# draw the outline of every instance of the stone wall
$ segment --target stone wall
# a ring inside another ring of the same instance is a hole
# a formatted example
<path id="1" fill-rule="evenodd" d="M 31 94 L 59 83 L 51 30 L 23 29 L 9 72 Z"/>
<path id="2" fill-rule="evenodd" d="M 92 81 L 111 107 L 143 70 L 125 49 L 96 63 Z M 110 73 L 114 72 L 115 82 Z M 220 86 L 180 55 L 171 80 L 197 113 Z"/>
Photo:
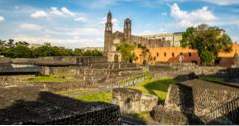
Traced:
<path id="1" fill-rule="evenodd" d="M 239 116 L 238 111 L 239 113 L 239 88 L 233 87 L 229 85 L 223 85 L 215 83 L 199 80 L 189 80 L 175 85 L 171 85 L 168 90 L 169 91 L 167 97 L 165 101 L 164 109 L 168 111 L 176 111 L 181 112 L 188 117 L 190 123 L 201 124 L 201 123 L 210 124 L 231 124 L 232 122 L 236 122 Z"/>
<path id="2" fill-rule="evenodd" d="M 117 89 L 113 89 L 112 95 L 113 103 L 119 105 L 121 113 L 136 113 L 148 111 L 151 111 L 153 107 L 157 105 L 158 101 L 158 99 L 156 96 L 148 95 L 143 95 L 142 92 L 139 91 L 135 89 L 119 88 L 115 88 Z"/>
<path id="3" fill-rule="evenodd" d="M 211 75 L 216 74 L 222 71 L 227 69 L 228 68 L 217 66 L 199 66 L 191 63 L 187 64 L 183 63 L 185 64 L 172 64 L 166 67 L 166 66 L 161 67 L 161 70 L 159 65 L 158 67 L 159 67 L 158 69 L 154 69 L 150 70 L 154 77 L 157 78 L 168 76 L 171 77 L 176 77 L 182 75 L 186 75 L 191 73 L 195 73 L 197 75 Z M 164 68 L 165 67 L 167 68 Z"/>
<path id="4" fill-rule="evenodd" d="M 199 116 L 200 116 L 204 115 L 226 103 L 231 101 L 239 97 L 239 88 L 232 87 L 218 84 L 214 83 L 210 83 L 205 81 L 197 80 L 192 80 L 185 83 L 191 83 L 193 84 L 192 88 L 193 92 L 194 108 L 195 114 Z"/>
<path id="5" fill-rule="evenodd" d="M 100 56 L 96 57 L 92 56 L 55 56 L 53 57 L 48 57 L 30 58 L 18 58 L 12 59 L 8 58 L 8 61 L 9 59 L 11 63 L 16 64 L 27 64 L 44 65 L 51 65 L 55 66 L 60 65 L 87 65 L 91 63 L 105 62 L 107 61 L 106 57 Z M 1 62 L 1 57 L 0 59 L 0 64 Z M 4 63 L 6 62 L 5 60 Z"/>
<path id="6" fill-rule="evenodd" d="M 1 75 L 0 78 L 0 87 L 8 87 L 22 85 L 20 84 L 24 83 L 35 76 L 36 75 Z"/>
<path id="7" fill-rule="evenodd" d="M 24 125 L 62 125 L 119 125 L 120 123 L 120 115 L 119 108 L 116 106 L 106 106 L 102 108 L 97 110 L 91 111 L 87 111 L 83 113 L 76 113 L 73 115 L 66 116 L 62 117 L 58 117 L 54 119 L 44 122 L 39 122 L 31 120 L 32 121 L 28 121 L 21 123 Z"/>
<path id="8" fill-rule="evenodd" d="M 18 88 L 20 87 L 8 88 L 0 88 L 0 103 L 1 101 L 0 108 L 0 124 L 30 124 L 39 125 L 46 124 L 51 125 L 55 124 L 59 125 L 62 124 L 66 125 L 79 124 L 89 125 L 104 124 L 112 124 L 110 125 L 120 124 L 119 120 L 120 118 L 120 114 L 119 107 L 115 105 L 102 102 L 87 102 L 74 99 L 55 94 L 48 92 L 44 92 L 40 91 L 40 87 L 35 86 L 33 87 L 24 87 Z"/>

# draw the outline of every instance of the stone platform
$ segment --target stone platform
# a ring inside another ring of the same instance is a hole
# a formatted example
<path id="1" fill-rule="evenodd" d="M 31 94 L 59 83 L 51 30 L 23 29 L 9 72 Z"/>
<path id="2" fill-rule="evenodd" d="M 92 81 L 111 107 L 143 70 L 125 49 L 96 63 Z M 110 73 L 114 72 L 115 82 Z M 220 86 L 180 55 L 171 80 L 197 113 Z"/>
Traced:
<path id="1" fill-rule="evenodd" d="M 120 118 L 120 114 L 119 107 L 115 105 L 110 104 L 101 102 L 89 102 L 81 101 L 58 95 L 48 92 L 43 92 L 39 91 L 39 88 L 35 87 L 27 87 L 23 88 L 0 88 L 0 93 L 1 91 L 0 98 L 1 103 L 0 106 L 0 124 L 35 124 L 39 125 L 44 124 L 58 124 L 56 125 L 62 124 L 66 125 L 79 124 L 91 125 L 96 124 L 120 124 L 119 120 Z"/>

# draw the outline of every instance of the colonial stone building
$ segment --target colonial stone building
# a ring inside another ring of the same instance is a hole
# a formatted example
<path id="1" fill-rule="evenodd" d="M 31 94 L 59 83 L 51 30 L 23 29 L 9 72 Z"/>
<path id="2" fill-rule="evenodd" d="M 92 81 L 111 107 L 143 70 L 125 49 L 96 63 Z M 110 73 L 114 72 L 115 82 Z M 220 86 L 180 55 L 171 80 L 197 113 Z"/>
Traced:
<path id="1" fill-rule="evenodd" d="M 125 19 L 124 24 L 123 32 L 118 31 L 114 32 L 113 32 L 112 13 L 110 12 L 108 12 L 107 17 L 107 21 L 105 25 L 104 47 L 104 53 L 106 57 L 107 55 L 108 61 L 113 62 L 117 62 L 121 60 L 121 56 L 119 52 L 116 51 L 117 44 L 124 42 L 131 44 L 137 45 L 141 45 L 146 47 L 149 48 L 167 47 L 171 47 L 180 46 L 180 41 L 182 37 L 181 33 L 164 34 L 150 35 L 141 36 L 133 35 L 132 32 L 132 21 L 128 18 Z"/>

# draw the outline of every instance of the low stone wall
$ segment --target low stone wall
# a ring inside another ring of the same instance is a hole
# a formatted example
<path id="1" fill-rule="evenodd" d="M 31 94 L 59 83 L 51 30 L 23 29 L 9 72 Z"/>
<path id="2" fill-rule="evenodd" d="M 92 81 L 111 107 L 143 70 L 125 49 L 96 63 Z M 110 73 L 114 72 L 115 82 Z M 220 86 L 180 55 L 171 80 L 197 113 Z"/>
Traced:
<path id="1" fill-rule="evenodd" d="M 0 87 L 8 87 L 22 85 L 20 84 L 24 83 L 35 76 L 36 75 L 1 75 L 0 78 Z"/>
<path id="2" fill-rule="evenodd" d="M 232 87 L 218 84 L 214 83 L 210 83 L 205 81 L 197 80 L 193 80 L 185 83 L 191 83 L 193 84 L 192 88 L 193 92 L 194 108 L 195 114 L 199 116 L 202 116 L 208 113 L 224 104 L 229 102 L 239 97 L 239 88 Z"/>
<path id="3" fill-rule="evenodd" d="M 152 71 L 153 76 L 156 78 L 164 77 L 167 76 L 172 77 L 176 77 L 180 75 L 186 75 L 191 73 L 195 73 L 197 75 L 211 75 L 219 73 L 219 72 L 227 69 L 228 68 L 217 66 L 200 66 L 192 64 L 172 64 L 170 65 L 171 69 L 172 70 L 168 69 L 170 70 L 160 69 L 160 68 L 156 71 Z"/>
<path id="4" fill-rule="evenodd" d="M 55 66 L 60 65 L 87 65 L 91 63 L 105 62 L 107 61 L 106 57 L 100 56 L 96 57 L 92 56 L 56 56 L 52 57 L 48 57 L 30 58 L 22 58 L 10 59 L 12 63 L 17 64 L 27 64 L 44 65 L 51 65 Z"/>
<path id="5" fill-rule="evenodd" d="M 231 124 L 232 122 L 236 123 L 239 116 L 239 88 L 233 87 L 229 85 L 223 85 L 205 81 L 199 80 L 190 80 L 174 85 L 170 85 L 168 90 L 168 94 L 166 98 L 164 107 L 165 111 L 177 111 L 182 113 L 188 117 L 190 124 L 199 124 L 203 123 L 208 124 Z"/>
<path id="6" fill-rule="evenodd" d="M 120 115 L 119 108 L 116 106 L 109 105 L 111 106 L 106 106 L 100 109 L 92 111 L 88 111 L 81 113 L 76 113 L 73 115 L 69 115 L 61 117 L 58 117 L 48 121 L 44 122 L 32 121 L 34 120 L 23 122 L 22 125 L 61 125 L 119 125 L 120 123 Z"/>
<path id="7" fill-rule="evenodd" d="M 0 103 L 1 101 L 0 108 L 0 124 L 30 124 L 39 125 L 46 124 L 51 125 L 55 124 L 59 125 L 62 124 L 66 125 L 79 124 L 89 125 L 104 124 L 112 124 L 110 125 L 120 124 L 119 119 L 120 121 L 120 114 L 119 107 L 115 105 L 102 102 L 87 102 L 74 99 L 55 94 L 48 92 L 44 92 L 40 91 L 40 87 L 35 86 L 33 87 L 24 87 L 18 88 L 20 87 L 8 88 L 0 88 Z"/>
<path id="8" fill-rule="evenodd" d="M 115 88 L 117 89 L 113 89 L 112 95 L 113 103 L 119 105 L 120 107 L 120 111 L 123 113 L 136 113 L 148 111 L 151 111 L 153 107 L 157 105 L 158 101 L 158 99 L 156 96 L 148 95 L 144 95 L 139 91 L 134 89 L 120 88 Z"/>

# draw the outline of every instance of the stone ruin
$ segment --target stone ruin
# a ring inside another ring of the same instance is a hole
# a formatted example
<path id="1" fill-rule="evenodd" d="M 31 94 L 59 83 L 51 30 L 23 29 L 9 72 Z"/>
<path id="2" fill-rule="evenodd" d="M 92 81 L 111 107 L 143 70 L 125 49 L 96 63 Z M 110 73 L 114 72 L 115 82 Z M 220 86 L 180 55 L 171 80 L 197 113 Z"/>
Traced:
<path id="1" fill-rule="evenodd" d="M 170 85 L 164 106 L 159 106 L 155 107 L 153 111 L 153 115 L 154 119 L 158 120 L 163 124 L 238 124 L 239 122 L 238 117 L 239 119 L 239 87 L 228 85 L 223 85 L 205 81 L 194 79 L 196 80 L 191 80 L 176 84 L 177 85 Z"/>
<path id="2" fill-rule="evenodd" d="M 58 95 L 48 92 L 43 92 L 37 87 L 24 87 L 18 88 L 8 88 L 6 89 L 0 88 L 0 93 L 1 91 L 0 98 L 1 103 L 0 106 L 0 124 L 8 125 L 12 124 L 19 125 L 17 124 L 27 125 L 31 124 L 32 125 L 62 125 L 60 124 L 68 125 L 85 124 L 83 125 L 109 124 L 113 125 L 120 124 L 120 114 L 119 107 L 115 105 L 101 102 L 89 102 L 81 101 L 66 97 Z"/>
<path id="3" fill-rule="evenodd" d="M 139 90 L 126 88 L 114 88 L 112 94 L 112 100 L 114 104 L 119 105 L 121 113 L 133 113 L 148 112 L 152 110 L 152 108 L 158 104 L 158 99 L 156 96 L 152 95 L 143 95 Z"/>
<path id="4" fill-rule="evenodd" d="M 69 88 L 86 87 L 100 88 L 99 86 L 107 87 L 109 86 L 113 87 L 116 83 L 119 86 L 127 81 L 136 79 L 144 76 L 142 69 L 138 66 L 134 64 L 124 63 L 110 63 L 103 57 L 79 57 L 46 57 L 33 59 L 23 58 L 12 59 L 0 61 L 0 65 L 2 62 L 5 66 L 1 65 L 0 70 L 0 80 L 2 80 L 0 84 L 1 87 L 6 87 L 26 85 L 34 85 L 27 81 L 37 75 L 43 75 L 47 76 L 51 75 L 57 78 L 60 78 L 70 80 L 66 82 L 59 82 L 58 84 L 47 82 L 43 82 L 45 84 L 39 83 L 40 86 L 45 85 L 49 90 L 62 89 L 61 87 Z"/>

